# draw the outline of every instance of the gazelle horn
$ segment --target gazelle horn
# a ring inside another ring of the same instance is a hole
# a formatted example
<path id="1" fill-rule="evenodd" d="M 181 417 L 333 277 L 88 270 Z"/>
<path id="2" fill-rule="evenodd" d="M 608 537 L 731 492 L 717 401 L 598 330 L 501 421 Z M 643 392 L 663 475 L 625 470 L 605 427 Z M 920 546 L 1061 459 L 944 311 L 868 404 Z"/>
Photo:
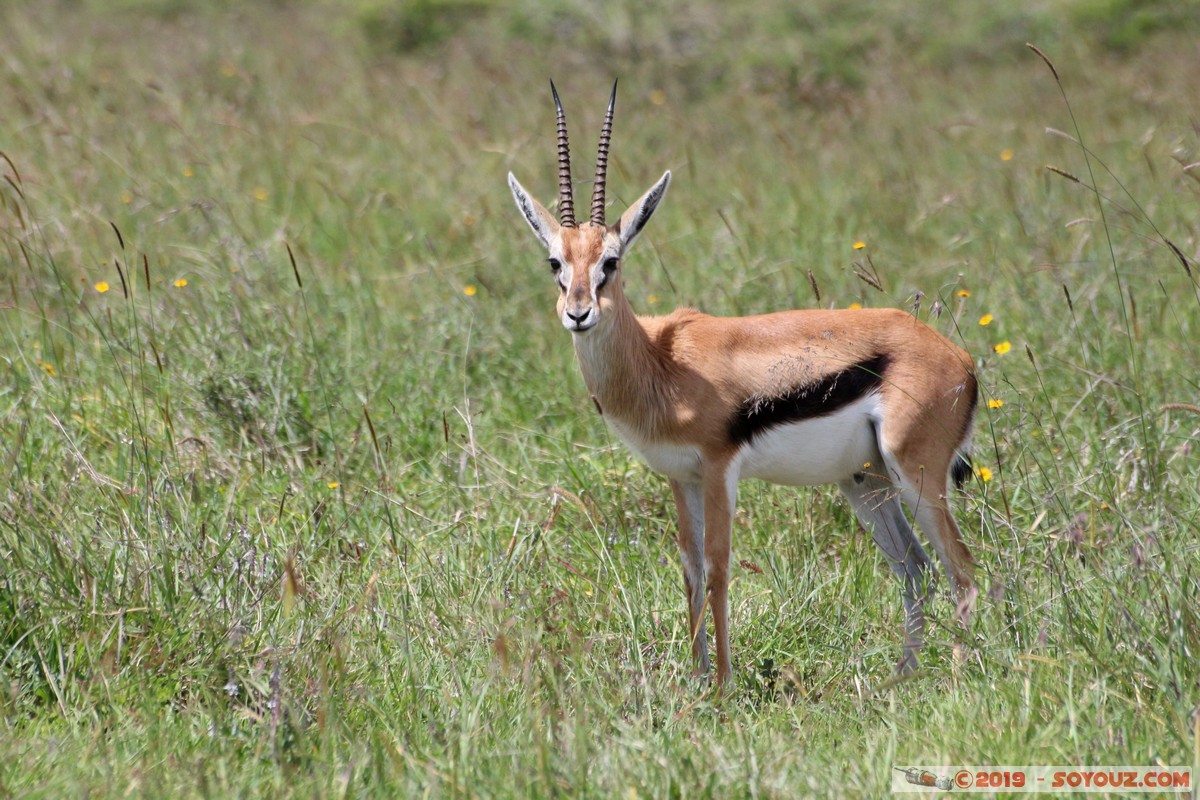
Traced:
<path id="1" fill-rule="evenodd" d="M 551 87 L 556 107 L 557 135 L 559 170 L 559 197 L 561 226 L 571 228 L 576 227 L 574 213 L 568 137 L 564 111 L 552 80 Z"/>
<path id="2" fill-rule="evenodd" d="M 606 176 L 617 85 L 618 81 L 614 80 L 612 91 L 601 133 L 597 157 L 596 172 L 591 210 L 591 219 L 592 223 L 603 226 L 605 222 L 605 198 Z"/>

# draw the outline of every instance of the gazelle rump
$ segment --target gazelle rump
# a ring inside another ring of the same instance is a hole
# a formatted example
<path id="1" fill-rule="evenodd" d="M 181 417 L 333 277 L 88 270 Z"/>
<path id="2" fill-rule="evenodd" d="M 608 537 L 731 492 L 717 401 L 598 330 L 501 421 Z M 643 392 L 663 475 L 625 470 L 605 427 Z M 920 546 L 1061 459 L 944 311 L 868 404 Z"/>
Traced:
<path id="1" fill-rule="evenodd" d="M 929 539 L 949 576 L 958 603 L 956 614 L 964 623 L 976 596 L 972 559 L 949 507 L 949 481 L 970 474 L 965 459 L 978 392 L 970 355 L 912 315 L 898 310 L 801 310 L 732 318 L 713 317 L 685 307 L 663 317 L 638 317 L 623 292 L 622 259 L 665 195 L 671 177 L 668 171 L 611 226 L 605 223 L 605 175 L 616 89 L 615 82 L 602 133 L 590 221 L 575 223 L 565 114 L 552 83 L 558 127 L 560 221 L 556 219 L 509 174 L 508 181 L 520 211 L 548 252 L 550 270 L 559 287 L 558 314 L 572 336 L 582 375 L 598 409 L 615 434 L 654 469 L 668 476 L 678 514 L 678 534 L 694 659 L 700 674 L 710 669 L 704 609 L 712 608 L 719 685 L 731 679 L 728 597 L 732 526 L 739 480 L 753 478 L 793 486 L 837 484 L 901 581 L 906 618 L 901 672 L 915 667 L 925 628 L 924 606 L 936 572 L 904 514 L 902 500 Z"/>

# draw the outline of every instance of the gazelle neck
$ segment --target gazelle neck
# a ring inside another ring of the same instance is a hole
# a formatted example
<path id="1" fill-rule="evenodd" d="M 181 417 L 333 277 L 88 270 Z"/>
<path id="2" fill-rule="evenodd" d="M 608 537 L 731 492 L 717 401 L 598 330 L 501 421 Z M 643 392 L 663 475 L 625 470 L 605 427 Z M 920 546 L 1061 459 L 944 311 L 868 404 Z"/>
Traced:
<path id="1" fill-rule="evenodd" d="M 573 336 L 575 349 L 584 379 L 602 414 L 648 434 L 655 431 L 668 412 L 673 386 L 670 362 L 657 346 L 622 294 L 616 293 L 613 304 L 595 328 Z"/>

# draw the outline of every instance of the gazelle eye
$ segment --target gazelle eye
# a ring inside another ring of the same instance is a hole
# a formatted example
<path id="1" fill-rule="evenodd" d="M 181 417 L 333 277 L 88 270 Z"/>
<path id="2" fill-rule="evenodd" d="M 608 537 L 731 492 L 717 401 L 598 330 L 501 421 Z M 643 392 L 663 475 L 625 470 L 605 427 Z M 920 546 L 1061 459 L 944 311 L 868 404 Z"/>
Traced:
<path id="1" fill-rule="evenodd" d="M 561 270 L 562 266 L 561 262 L 557 259 L 553 258 L 549 258 L 549 263 L 552 273 L 557 273 Z"/>
<path id="2" fill-rule="evenodd" d="M 618 265 L 618 259 L 611 257 L 604 260 L 602 264 L 602 275 L 600 280 L 597 285 L 597 289 L 601 288 L 606 285 L 609 279 L 616 270 Z"/>

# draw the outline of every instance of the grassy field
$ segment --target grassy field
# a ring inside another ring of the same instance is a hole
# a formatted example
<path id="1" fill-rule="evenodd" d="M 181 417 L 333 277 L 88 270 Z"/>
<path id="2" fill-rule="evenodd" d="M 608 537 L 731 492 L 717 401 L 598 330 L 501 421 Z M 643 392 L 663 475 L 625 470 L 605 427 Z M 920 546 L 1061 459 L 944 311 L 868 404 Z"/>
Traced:
<path id="1" fill-rule="evenodd" d="M 1027 12 L 972 0 L 924 17 L 902 3 L 761 3 L 754 14 L 699 0 L 681 14 L 629 2 L 193 3 L 182 0 L 66 0 L 0 7 L 0 779 L 0 796 L 880 797 L 900 764 L 1200 765 L 1200 138 L 1200 38 L 1186 4 L 1054 0 Z M 975 435 L 975 477 L 956 500 L 965 536 L 979 560 L 983 593 L 969 634 L 953 627 L 943 583 L 920 673 L 891 682 L 903 627 L 899 585 L 833 489 L 798 490 L 744 483 L 733 545 L 734 691 L 720 703 L 692 678 L 668 486 L 624 450 L 594 413 L 553 308 L 554 286 L 504 183 L 508 169 L 547 203 L 555 188 L 551 76 L 560 88 L 575 137 L 576 175 L 586 176 L 611 78 L 622 80 L 608 195 L 621 209 L 669 167 L 675 184 L 626 266 L 627 293 L 643 314 L 688 304 L 717 315 L 857 304 L 908 308 L 974 353 L 985 395 Z M 1061 84 L 1025 41 L 1036 41 L 1054 61 Z"/>

